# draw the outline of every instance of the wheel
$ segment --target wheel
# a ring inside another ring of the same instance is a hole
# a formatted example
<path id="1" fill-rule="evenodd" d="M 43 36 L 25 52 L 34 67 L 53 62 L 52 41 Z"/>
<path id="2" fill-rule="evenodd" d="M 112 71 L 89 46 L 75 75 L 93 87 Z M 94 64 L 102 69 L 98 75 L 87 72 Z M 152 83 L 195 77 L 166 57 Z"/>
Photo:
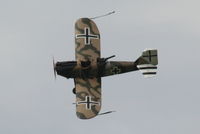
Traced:
<path id="1" fill-rule="evenodd" d="M 73 87 L 72 91 L 75 95 L 76 93 L 76 89 L 74 88 Z"/>

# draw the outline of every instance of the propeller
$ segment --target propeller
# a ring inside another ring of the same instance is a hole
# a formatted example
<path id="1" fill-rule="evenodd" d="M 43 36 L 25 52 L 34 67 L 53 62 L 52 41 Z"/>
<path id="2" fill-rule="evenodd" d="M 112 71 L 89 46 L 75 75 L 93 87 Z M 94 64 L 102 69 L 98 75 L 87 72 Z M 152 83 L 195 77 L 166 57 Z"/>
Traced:
<path id="1" fill-rule="evenodd" d="M 53 63 L 54 75 L 54 76 L 56 80 L 56 66 L 55 61 L 53 56 Z"/>

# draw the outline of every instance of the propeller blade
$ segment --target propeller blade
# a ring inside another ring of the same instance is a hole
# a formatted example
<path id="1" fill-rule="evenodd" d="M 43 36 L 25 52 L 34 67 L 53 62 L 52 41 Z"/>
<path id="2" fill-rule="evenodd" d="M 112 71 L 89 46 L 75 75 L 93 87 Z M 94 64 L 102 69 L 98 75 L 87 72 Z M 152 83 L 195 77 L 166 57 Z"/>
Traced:
<path id="1" fill-rule="evenodd" d="M 53 56 L 53 63 L 54 75 L 54 76 L 56 80 L 56 66 L 55 61 Z"/>

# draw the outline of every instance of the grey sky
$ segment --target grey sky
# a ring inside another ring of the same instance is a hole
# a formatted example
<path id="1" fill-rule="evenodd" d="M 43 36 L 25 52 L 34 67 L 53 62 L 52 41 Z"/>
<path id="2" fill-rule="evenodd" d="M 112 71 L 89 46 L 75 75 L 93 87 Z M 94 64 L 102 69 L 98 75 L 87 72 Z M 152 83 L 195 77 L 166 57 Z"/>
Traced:
<path id="1" fill-rule="evenodd" d="M 186 134 L 190 133 L 195 134 L 200 134 L 200 109 L 199 105 L 200 101 L 199 81 L 200 75 L 199 51 L 200 47 L 200 22 L 199 9 L 200 1 L 194 0 L 170 0 L 166 1 L 160 0 L 142 0 L 138 1 L 134 0 L 71 0 L 59 0 L 55 1 L 51 0 L 0 0 L 0 59 L 1 65 L 0 74 L 0 134 L 53 134 L 57 133 L 62 134 L 70 133 L 79 134 L 101 134 L 106 133 L 113 134 Z M 117 14 L 103 18 L 95 20 L 99 28 L 101 35 L 101 44 L 102 56 L 107 57 L 114 54 L 118 56 L 112 60 L 136 60 L 145 48 L 157 48 L 159 53 L 159 58 L 158 75 L 154 78 L 145 80 L 140 72 L 134 72 L 117 76 L 103 78 L 102 83 L 103 98 L 102 111 L 116 110 L 117 112 L 85 121 L 78 119 L 75 114 L 75 106 L 71 104 L 75 101 L 75 97 L 72 93 L 73 81 L 58 76 L 56 82 L 54 80 L 52 64 L 52 55 L 54 55 L 56 60 L 74 60 L 74 22 L 81 17 L 92 17 L 109 12 L 115 10 Z"/>

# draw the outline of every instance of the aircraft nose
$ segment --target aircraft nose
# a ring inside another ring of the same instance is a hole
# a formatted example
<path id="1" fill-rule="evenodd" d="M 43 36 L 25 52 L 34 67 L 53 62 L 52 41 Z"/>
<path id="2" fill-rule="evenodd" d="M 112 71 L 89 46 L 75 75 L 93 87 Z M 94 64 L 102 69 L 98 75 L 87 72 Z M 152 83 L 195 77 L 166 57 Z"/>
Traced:
<path id="1" fill-rule="evenodd" d="M 57 62 L 55 63 L 54 59 L 53 62 L 53 66 L 55 79 L 57 74 L 59 75 L 63 70 L 63 66 L 61 62 Z"/>

